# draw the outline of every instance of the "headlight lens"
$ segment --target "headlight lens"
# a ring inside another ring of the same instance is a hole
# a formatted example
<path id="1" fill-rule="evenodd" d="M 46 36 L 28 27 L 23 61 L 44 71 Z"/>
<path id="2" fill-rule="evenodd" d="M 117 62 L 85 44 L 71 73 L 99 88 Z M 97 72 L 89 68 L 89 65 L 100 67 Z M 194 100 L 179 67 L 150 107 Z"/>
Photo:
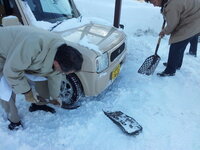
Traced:
<path id="1" fill-rule="evenodd" d="M 102 56 L 97 57 L 96 62 L 97 71 L 98 73 L 101 72 L 107 68 L 108 68 L 108 59 L 109 61 L 108 57 L 108 53 L 105 53 L 101 55 Z"/>

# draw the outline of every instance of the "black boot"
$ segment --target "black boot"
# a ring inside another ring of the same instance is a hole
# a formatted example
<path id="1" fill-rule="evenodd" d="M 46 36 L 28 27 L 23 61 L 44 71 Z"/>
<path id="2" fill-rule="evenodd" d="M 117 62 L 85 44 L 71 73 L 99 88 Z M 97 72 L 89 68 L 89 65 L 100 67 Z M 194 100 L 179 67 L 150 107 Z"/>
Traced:
<path id="1" fill-rule="evenodd" d="M 23 125 L 21 123 L 21 121 L 20 121 L 16 123 L 14 123 L 10 121 L 10 124 L 8 125 L 8 129 L 13 130 L 18 130 L 19 128 L 23 128 Z"/>
<path id="2" fill-rule="evenodd" d="M 157 75 L 161 77 L 174 76 L 175 74 L 176 73 L 171 73 L 164 71 L 160 73 L 157 73 Z"/>
<path id="3" fill-rule="evenodd" d="M 42 110 L 47 112 L 56 113 L 55 109 L 49 106 L 45 105 L 37 105 L 33 103 L 32 103 L 30 107 L 29 106 L 29 111 L 32 112 L 39 110 Z"/>
<path id="4" fill-rule="evenodd" d="M 166 68 L 167 66 L 167 62 L 164 62 L 163 64 Z M 178 67 L 175 69 L 180 70 L 181 67 Z"/>

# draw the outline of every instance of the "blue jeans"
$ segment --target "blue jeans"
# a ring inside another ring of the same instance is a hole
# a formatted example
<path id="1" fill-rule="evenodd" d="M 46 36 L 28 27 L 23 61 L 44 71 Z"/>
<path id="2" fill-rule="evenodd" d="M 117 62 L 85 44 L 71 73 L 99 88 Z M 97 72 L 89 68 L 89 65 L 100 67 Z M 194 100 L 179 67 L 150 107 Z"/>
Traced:
<path id="1" fill-rule="evenodd" d="M 170 46 L 168 58 L 167 66 L 165 70 L 166 73 L 175 73 L 177 68 L 181 68 L 183 60 L 184 54 L 184 52 L 188 43 L 193 43 L 192 46 L 192 52 L 195 51 L 195 41 L 197 37 L 197 43 L 198 41 L 198 35 L 195 35 L 185 40 L 175 43 L 171 44 Z"/>

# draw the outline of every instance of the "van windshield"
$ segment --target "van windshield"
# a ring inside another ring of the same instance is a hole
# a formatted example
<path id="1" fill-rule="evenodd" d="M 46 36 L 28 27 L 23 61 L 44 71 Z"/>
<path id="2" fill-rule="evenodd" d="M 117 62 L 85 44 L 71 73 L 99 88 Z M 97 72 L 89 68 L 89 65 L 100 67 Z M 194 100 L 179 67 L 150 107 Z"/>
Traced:
<path id="1" fill-rule="evenodd" d="M 74 12 L 71 3 L 68 1 L 70 0 L 25 0 L 28 4 L 35 17 L 37 21 L 47 21 L 53 23 L 67 19 L 70 19 L 74 17 Z"/>

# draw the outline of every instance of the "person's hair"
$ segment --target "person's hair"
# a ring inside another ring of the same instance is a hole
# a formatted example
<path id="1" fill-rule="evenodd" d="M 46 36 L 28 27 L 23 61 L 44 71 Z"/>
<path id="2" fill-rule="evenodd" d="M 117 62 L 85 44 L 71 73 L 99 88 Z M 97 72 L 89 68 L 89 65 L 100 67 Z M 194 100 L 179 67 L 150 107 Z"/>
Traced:
<path id="1" fill-rule="evenodd" d="M 76 49 L 72 47 L 67 45 L 68 44 L 64 44 L 60 46 L 57 51 L 55 56 L 54 60 L 56 60 L 60 66 L 63 72 L 76 71 L 74 72 L 80 71 L 82 66 L 83 60 L 82 54 Z"/>
<path id="2" fill-rule="evenodd" d="M 165 3 L 169 0 L 161 0 L 161 12 L 162 14 L 163 10 Z M 145 2 L 149 3 L 151 1 L 149 0 L 145 0 Z"/>

